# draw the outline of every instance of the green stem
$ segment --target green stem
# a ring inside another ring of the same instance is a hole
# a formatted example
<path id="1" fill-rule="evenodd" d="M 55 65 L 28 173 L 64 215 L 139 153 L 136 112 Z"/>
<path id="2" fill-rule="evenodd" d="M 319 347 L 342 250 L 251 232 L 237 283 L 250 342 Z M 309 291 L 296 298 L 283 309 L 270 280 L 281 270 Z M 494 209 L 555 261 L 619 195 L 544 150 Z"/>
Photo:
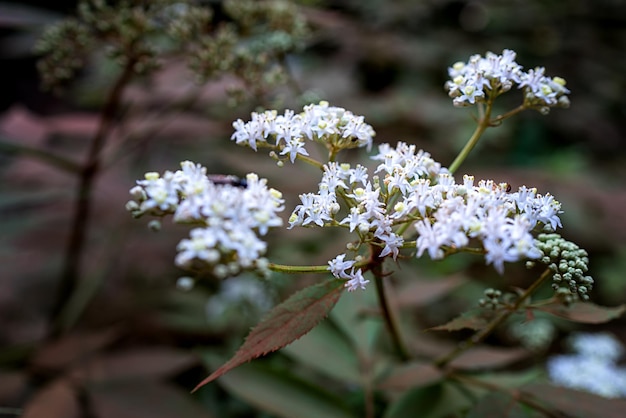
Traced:
<path id="1" fill-rule="evenodd" d="M 323 164 L 320 162 L 312 158 L 305 156 L 301 154 L 297 154 L 296 157 L 297 159 L 309 164 L 321 170 L 323 170 Z"/>
<path id="2" fill-rule="evenodd" d="M 462 342 L 453 350 L 447 354 L 435 360 L 434 364 L 438 367 L 442 368 L 446 366 L 461 354 L 483 341 L 488 336 L 495 331 L 495 329 L 507 320 L 513 313 L 517 312 L 524 303 L 539 287 L 547 278 L 551 276 L 551 270 L 546 269 L 542 274 L 517 300 L 513 306 L 502 312 L 495 318 L 484 328 L 468 339 Z"/>
<path id="3" fill-rule="evenodd" d="M 329 265 L 315 266 L 298 266 L 284 265 L 273 263 L 269 263 L 268 268 L 273 271 L 285 273 L 295 274 L 300 273 L 329 273 Z"/>
<path id="4" fill-rule="evenodd" d="M 464 147 L 452 163 L 449 168 L 450 173 L 453 174 L 464 161 L 475 146 L 482 135 L 491 124 L 490 120 L 492 108 L 492 99 L 488 99 L 484 113 L 479 119 L 478 124 L 474 132 Z"/>
<path id="5" fill-rule="evenodd" d="M 491 121 L 490 125 L 496 125 L 509 118 L 525 110 L 527 108 L 522 104 L 516 108 L 496 117 Z"/>

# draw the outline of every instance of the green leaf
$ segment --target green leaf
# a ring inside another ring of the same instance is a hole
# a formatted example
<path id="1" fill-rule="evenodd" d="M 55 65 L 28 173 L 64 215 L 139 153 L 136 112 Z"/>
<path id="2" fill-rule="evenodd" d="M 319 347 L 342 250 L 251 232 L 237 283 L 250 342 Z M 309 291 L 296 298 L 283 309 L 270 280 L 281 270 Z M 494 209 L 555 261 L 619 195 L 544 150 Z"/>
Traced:
<path id="1" fill-rule="evenodd" d="M 540 401 L 551 409 L 555 409 L 562 412 L 567 416 L 573 418 L 587 418 L 591 417 L 614 418 L 623 418 L 626 410 L 626 400 L 622 399 L 609 399 L 585 392 L 560 387 L 556 387 L 548 384 L 535 384 L 526 386 L 521 389 L 523 393 L 530 395 Z"/>
<path id="2" fill-rule="evenodd" d="M 588 302 L 579 302 L 567 307 L 559 303 L 536 307 L 536 309 L 543 311 L 568 320 L 581 323 L 594 324 L 604 323 L 620 317 L 626 310 L 626 305 L 622 305 L 615 307 L 604 307 Z"/>
<path id="3" fill-rule="evenodd" d="M 356 350 L 347 336 L 343 334 L 329 319 L 321 323 L 304 336 L 284 348 L 282 352 L 295 359 L 300 363 L 305 364 L 315 370 L 340 381 L 361 384 L 362 382 Z"/>
<path id="4" fill-rule="evenodd" d="M 442 382 L 408 391 L 391 404 L 385 413 L 384 418 L 441 418 L 453 416 L 458 416 L 460 411 L 467 409 L 471 404 L 470 399 L 463 394 L 455 387 L 449 384 Z"/>
<path id="5" fill-rule="evenodd" d="M 370 357 L 382 327 L 382 322 L 378 317 L 374 318 L 370 315 L 365 315 L 378 309 L 375 286 L 368 286 L 365 290 L 351 293 L 348 297 L 341 298 L 329 316 L 334 322 L 351 340 L 353 345 L 361 354 Z"/>
<path id="6" fill-rule="evenodd" d="M 282 348 L 301 337 L 312 329 L 327 315 L 337 302 L 345 288 L 343 281 L 333 279 L 301 290 L 271 310 L 249 334 L 244 343 L 230 360 L 215 371 L 196 386 L 192 392 L 226 373 L 237 366 L 266 354 Z"/>
<path id="7" fill-rule="evenodd" d="M 474 330 L 478 330 L 484 328 L 489 322 L 491 318 L 487 315 L 492 313 L 491 312 L 487 312 L 483 309 L 475 309 L 467 312 L 443 325 L 437 326 L 429 329 L 439 331 L 443 330 L 448 331 L 455 331 L 468 328 Z"/>
<path id="8" fill-rule="evenodd" d="M 510 395 L 502 393 L 491 393 L 484 397 L 475 405 L 471 408 L 466 418 L 527 418 L 529 416 L 521 405 L 514 399 Z"/>
<path id="9" fill-rule="evenodd" d="M 218 382 L 229 392 L 257 408 L 279 417 L 291 418 L 295 417 L 302 418 L 355 418 L 338 398 L 319 387 L 306 382 L 287 372 L 274 369 L 260 363 L 252 363 L 241 366 L 221 378 Z"/>

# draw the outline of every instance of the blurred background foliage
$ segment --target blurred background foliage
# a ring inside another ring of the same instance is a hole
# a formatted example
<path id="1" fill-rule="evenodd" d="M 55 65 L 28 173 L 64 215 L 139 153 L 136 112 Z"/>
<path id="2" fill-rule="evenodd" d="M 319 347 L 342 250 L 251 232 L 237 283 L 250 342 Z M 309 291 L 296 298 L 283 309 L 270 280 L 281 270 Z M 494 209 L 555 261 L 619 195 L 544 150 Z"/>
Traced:
<path id="1" fill-rule="evenodd" d="M 591 272 L 597 283 L 592 300 L 605 305 L 625 303 L 626 203 L 626 104 L 621 96 L 626 89 L 626 3 L 619 0 L 575 0 L 571 1 L 509 0 L 460 1 L 456 0 L 303 0 L 298 3 L 308 28 L 301 47 L 278 57 L 283 72 L 270 72 L 271 89 L 251 89 L 232 95 L 233 74 L 222 74 L 201 85 L 176 50 L 169 50 L 154 73 L 137 77 L 124 93 L 124 105 L 103 154 L 107 157 L 93 190 L 93 213 L 80 265 L 81 281 L 65 305 L 65 327 L 61 338 L 49 338 L 50 329 L 59 318 L 51 317 L 71 221 L 76 175 L 32 150 L 41 150 L 81 164 L 99 121 L 99 110 L 120 67 L 97 47 L 61 96 L 42 91 L 34 46 L 47 26 L 75 13 L 76 2 L 0 2 L 0 49 L 2 93 L 0 103 L 0 405 L 10 414 L 25 409 L 29 416 L 64 416 L 131 417 L 212 416 L 220 417 L 285 416 L 257 410 L 258 404 L 243 395 L 225 396 L 236 384 L 210 385 L 194 397 L 185 394 L 207 373 L 203 364 L 213 367 L 230 354 L 263 312 L 297 288 L 321 278 L 276 275 L 266 283 L 248 276 L 221 283 L 207 283 L 187 293 L 176 289 L 175 244 L 188 232 L 166 221 L 158 235 L 146 228 L 144 221 L 133 221 L 124 208 L 130 186 L 146 171 L 176 169 L 181 160 L 190 159 L 208 166 L 210 172 L 243 175 L 254 170 L 286 195 L 288 213 L 297 201 L 297 194 L 317 189 L 318 173 L 304 166 L 278 168 L 268 157 L 230 144 L 231 122 L 259 108 L 299 108 L 305 102 L 323 99 L 362 115 L 377 130 L 377 142 L 408 141 L 429 152 L 444 165 L 449 164 L 476 126 L 468 109 L 455 109 L 443 89 L 448 66 L 475 53 L 513 49 L 518 53 L 517 62 L 527 68 L 545 65 L 547 75 L 566 78 L 572 104 L 570 110 L 555 109 L 547 116 L 528 111 L 489 131 L 459 172 L 510 183 L 514 188 L 525 184 L 555 195 L 563 204 L 563 235 L 590 252 Z M 414 302 L 412 326 L 422 329 L 443 323 L 478 301 L 484 287 L 527 286 L 528 271 L 511 265 L 502 279 L 473 257 L 460 256 L 438 263 L 420 260 L 398 271 L 397 282 L 452 276 L 459 279 L 433 292 L 428 304 Z M 296 264 L 322 264 L 342 251 L 342 234 L 336 231 L 293 230 L 273 234 L 269 254 L 272 261 Z M 539 365 L 547 352 L 560 349 L 560 337 L 573 327 L 559 322 L 535 360 Z M 260 362 L 289 369 L 298 361 L 293 349 Z M 203 2 L 214 10 L 212 24 L 231 22 L 220 0 Z M 501 98 L 502 112 L 519 104 L 519 97 L 514 92 Z M 490 342 L 504 346 L 516 343 L 513 330 Z M 622 320 L 604 326 L 626 341 Z M 299 366 L 299 377 L 321 379 L 316 371 Z M 181 101 L 190 90 L 198 95 L 193 102 Z M 359 405 L 359 392 L 354 391 L 349 402 Z M 245 369 L 251 382 L 259 370 Z M 355 154 L 346 157 L 353 162 L 364 156 Z"/>

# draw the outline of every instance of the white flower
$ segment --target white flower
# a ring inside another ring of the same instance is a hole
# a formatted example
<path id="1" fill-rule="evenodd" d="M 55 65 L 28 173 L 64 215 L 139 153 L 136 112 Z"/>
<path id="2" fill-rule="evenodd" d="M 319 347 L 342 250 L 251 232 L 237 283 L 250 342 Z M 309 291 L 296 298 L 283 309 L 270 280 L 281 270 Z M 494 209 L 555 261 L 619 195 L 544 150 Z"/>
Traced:
<path id="1" fill-rule="evenodd" d="M 524 90 L 524 103 L 529 107 L 538 109 L 546 112 L 550 107 L 557 106 L 565 107 L 570 103 L 566 96 L 570 92 L 565 87 L 565 80 L 559 77 L 549 78 L 544 75 L 545 69 L 540 67 L 524 72 L 521 66 L 515 62 L 516 53 L 505 49 L 500 56 L 488 51 L 484 57 L 477 55 L 471 56 L 467 63 L 458 62 L 448 69 L 450 80 L 445 83 L 445 87 L 455 106 L 467 106 L 483 101 L 488 97 L 493 97 L 509 90 L 515 85 Z"/>
<path id="2" fill-rule="evenodd" d="M 369 280 L 365 279 L 361 270 L 359 269 L 356 270 L 353 268 L 348 276 L 348 280 L 345 286 L 348 291 L 352 291 L 360 289 L 364 290 L 369 282 Z"/>
<path id="3" fill-rule="evenodd" d="M 561 356 L 555 356 L 549 359 L 547 364 L 548 372 L 552 381 L 558 385 L 573 389 L 583 390 L 603 397 L 612 398 L 622 397 L 626 396 L 626 370 L 611 363 L 596 358 L 579 355 L 563 355 Z"/>
<path id="4" fill-rule="evenodd" d="M 286 110 L 284 115 L 277 115 L 277 111 L 266 111 L 262 113 L 252 112 L 250 122 L 243 122 L 240 118 L 232 124 L 235 131 L 230 137 L 238 144 L 250 146 L 256 152 L 258 143 L 268 143 L 272 138 L 274 143 L 280 150 L 281 155 L 289 155 L 290 161 L 294 162 L 297 154 L 308 155 L 304 139 L 332 144 L 333 148 L 346 148 L 365 147 L 369 150 L 373 142 L 375 132 L 371 126 L 364 122 L 364 118 L 342 108 L 330 106 L 326 101 L 316 105 L 312 104 L 305 106 L 302 113 L 297 114 L 292 110 Z"/>
<path id="5" fill-rule="evenodd" d="M 346 254 L 340 254 L 333 259 L 328 262 L 330 272 L 337 278 L 344 279 L 348 279 L 351 277 L 345 271 L 353 267 L 356 262 L 352 260 L 345 261 Z"/>
<path id="6" fill-rule="evenodd" d="M 255 174 L 249 174 L 246 178 L 246 187 L 227 184 L 216 184 L 206 174 L 206 168 L 185 160 L 181 165 L 181 169 L 173 173 L 168 171 L 162 177 L 155 173 L 147 173 L 144 180 L 138 181 L 138 185 L 131 190 L 131 194 L 136 200 L 127 205 L 135 216 L 148 215 L 162 216 L 168 214 L 174 214 L 174 222 L 200 224 L 201 226 L 192 230 L 189 238 L 182 239 L 177 247 L 178 253 L 175 260 L 176 265 L 183 268 L 206 268 L 218 277 L 226 277 L 247 269 L 256 269 L 256 263 L 266 251 L 267 244 L 258 237 L 265 235 L 271 227 L 282 226 L 282 220 L 277 214 L 284 209 L 282 194 L 274 189 L 267 189 L 266 179 L 261 179 Z"/>

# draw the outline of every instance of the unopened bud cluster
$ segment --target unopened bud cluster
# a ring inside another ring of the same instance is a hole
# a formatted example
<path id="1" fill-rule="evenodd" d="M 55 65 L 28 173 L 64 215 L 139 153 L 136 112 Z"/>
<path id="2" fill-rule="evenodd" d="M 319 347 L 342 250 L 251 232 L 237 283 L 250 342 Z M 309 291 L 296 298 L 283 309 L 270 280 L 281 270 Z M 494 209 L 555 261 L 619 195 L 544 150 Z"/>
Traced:
<path id="1" fill-rule="evenodd" d="M 267 267 L 268 261 L 261 257 L 266 251 L 267 244 L 260 239 L 270 228 L 282 226 L 282 219 L 276 214 L 284 209 L 282 194 L 276 190 L 267 188 L 265 179 L 261 179 L 255 174 L 247 174 L 246 187 L 227 181 L 218 181 L 206 174 L 206 168 L 188 161 L 181 163 L 181 170 L 174 172 L 166 171 L 162 176 L 154 172 L 146 173 L 144 180 L 137 181 L 137 185 L 129 191 L 134 198 L 127 203 L 127 208 L 136 218 L 145 215 L 158 216 L 173 215 L 174 222 L 195 226 L 190 233 L 190 237 L 180 241 L 177 248 L 176 265 L 193 273 L 197 276 L 209 276 L 221 279 L 237 275 L 247 269 L 264 275 L 269 273 Z"/>
<path id="2" fill-rule="evenodd" d="M 484 290 L 483 297 L 479 299 L 479 306 L 487 309 L 491 309 L 495 310 L 503 305 L 503 301 L 501 300 L 503 295 L 501 291 L 493 288 L 489 288 Z"/>
<path id="3" fill-rule="evenodd" d="M 538 110 L 544 114 L 548 113 L 551 107 L 569 107 L 569 100 L 567 96 L 569 91 L 565 86 L 565 80 L 559 77 L 552 78 L 545 76 L 545 68 L 540 67 L 524 72 L 522 66 L 515 62 L 516 52 L 509 50 L 504 50 L 500 56 L 489 51 L 484 58 L 478 54 L 471 56 L 467 63 L 461 62 L 455 63 L 448 71 L 451 80 L 447 81 L 445 85 L 455 106 L 468 106 L 489 101 L 501 94 L 510 90 L 515 86 L 523 91 L 523 103 L 524 107 Z"/>
<path id="4" fill-rule="evenodd" d="M 593 287 L 594 281 L 592 277 L 584 274 L 588 271 L 588 255 L 586 251 L 580 248 L 575 244 L 564 239 L 559 234 L 541 234 L 537 237 L 536 246 L 544 254 L 539 260 L 541 263 L 546 264 L 553 273 L 552 280 L 552 287 L 555 291 L 556 296 L 565 304 L 570 304 L 578 300 L 585 301 L 589 299 L 589 293 Z"/>

